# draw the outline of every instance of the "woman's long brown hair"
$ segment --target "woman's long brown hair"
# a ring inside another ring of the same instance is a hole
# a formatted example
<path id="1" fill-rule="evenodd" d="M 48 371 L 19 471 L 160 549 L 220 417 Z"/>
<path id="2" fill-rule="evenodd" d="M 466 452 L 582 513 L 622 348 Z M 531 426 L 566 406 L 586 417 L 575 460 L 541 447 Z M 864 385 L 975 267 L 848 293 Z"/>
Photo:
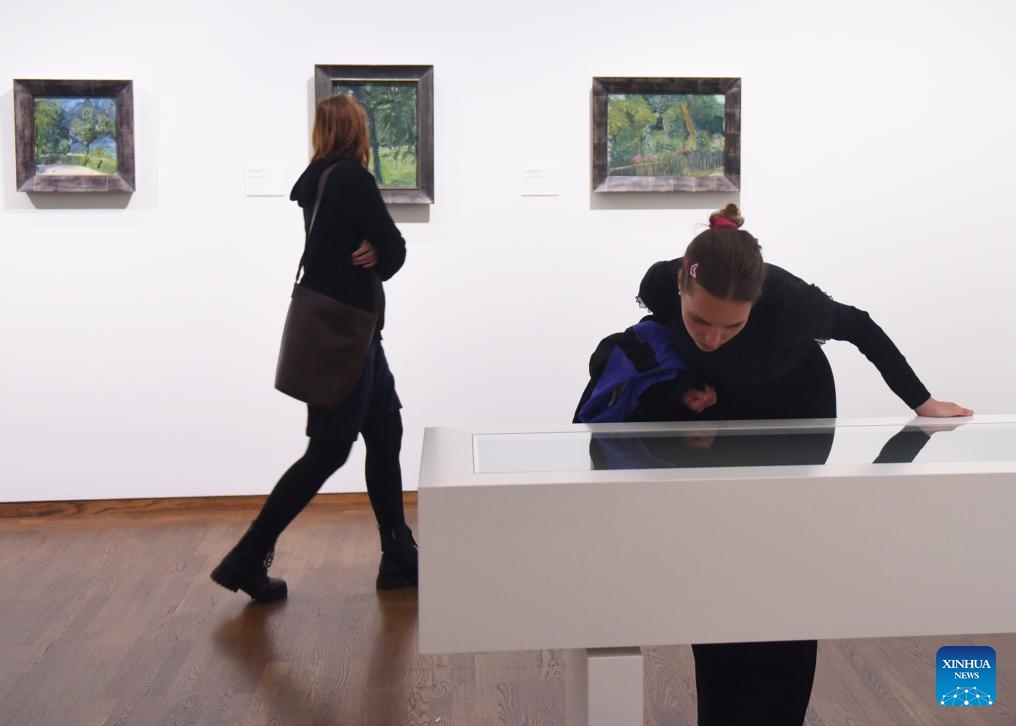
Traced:
<path id="1" fill-rule="evenodd" d="M 370 150 L 366 118 L 363 108 L 351 96 L 344 94 L 337 94 L 324 99 L 317 104 L 312 135 L 313 156 L 312 161 L 326 156 L 339 155 L 358 161 L 365 167 L 369 164 Z"/>

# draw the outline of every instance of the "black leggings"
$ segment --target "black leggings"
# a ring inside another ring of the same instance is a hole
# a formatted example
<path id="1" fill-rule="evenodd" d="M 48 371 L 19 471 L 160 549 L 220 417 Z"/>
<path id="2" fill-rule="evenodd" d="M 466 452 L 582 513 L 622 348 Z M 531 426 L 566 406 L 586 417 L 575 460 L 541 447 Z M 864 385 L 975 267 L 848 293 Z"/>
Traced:
<path id="1" fill-rule="evenodd" d="M 255 521 L 255 527 L 273 542 L 316 494 L 327 479 L 346 462 L 354 441 L 332 441 L 310 438 L 306 452 L 282 476 L 272 491 Z M 402 494 L 402 482 L 399 458 L 403 429 L 400 410 L 380 411 L 375 407 L 368 415 L 361 428 L 366 450 L 365 475 L 368 495 L 379 527 L 384 530 L 405 524 Z"/>
<path id="2" fill-rule="evenodd" d="M 817 653 L 817 640 L 780 642 L 692 645 L 695 661 L 699 726 L 798 726 L 804 722 L 815 672 Z"/>

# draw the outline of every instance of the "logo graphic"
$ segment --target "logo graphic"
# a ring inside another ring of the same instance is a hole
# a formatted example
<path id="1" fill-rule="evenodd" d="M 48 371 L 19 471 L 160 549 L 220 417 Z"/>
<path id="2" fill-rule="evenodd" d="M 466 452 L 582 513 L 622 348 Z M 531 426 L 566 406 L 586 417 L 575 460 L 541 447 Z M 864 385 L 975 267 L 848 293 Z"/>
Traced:
<path id="1" fill-rule="evenodd" d="M 936 694 L 939 705 L 964 707 L 977 706 L 989 706 L 994 704 L 996 693 L 996 655 L 993 648 L 985 646 L 944 646 L 938 650 L 936 657 L 937 667 Z"/>

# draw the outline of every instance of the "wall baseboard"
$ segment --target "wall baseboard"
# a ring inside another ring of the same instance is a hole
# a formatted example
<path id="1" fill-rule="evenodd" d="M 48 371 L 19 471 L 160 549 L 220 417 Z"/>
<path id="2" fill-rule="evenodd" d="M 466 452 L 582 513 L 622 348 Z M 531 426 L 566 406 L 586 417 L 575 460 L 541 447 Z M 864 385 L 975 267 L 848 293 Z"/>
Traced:
<path id="1" fill-rule="evenodd" d="M 26 502 L 0 503 L 0 519 L 63 517 L 86 515 L 121 515 L 221 513 L 259 509 L 265 500 L 264 495 L 252 496 L 227 496 L 118 499 Z M 328 508 L 361 508 L 370 506 L 367 493 L 325 493 L 316 495 L 308 507 L 317 510 Z M 417 492 L 408 491 L 403 494 L 405 505 L 416 506 Z"/>

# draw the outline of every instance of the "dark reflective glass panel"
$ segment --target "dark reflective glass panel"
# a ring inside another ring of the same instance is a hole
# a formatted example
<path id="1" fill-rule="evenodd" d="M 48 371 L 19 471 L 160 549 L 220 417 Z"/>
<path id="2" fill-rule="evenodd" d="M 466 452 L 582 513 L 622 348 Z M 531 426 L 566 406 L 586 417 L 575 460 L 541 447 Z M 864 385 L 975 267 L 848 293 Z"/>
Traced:
<path id="1" fill-rule="evenodd" d="M 637 431 L 592 434 L 588 431 L 500 434 L 478 434 L 474 436 L 474 469 L 476 473 L 729 467 L 798 466 L 836 464 L 960 463 L 1016 460 L 1016 423 L 960 423 L 945 421 L 931 425 L 851 425 L 777 428 L 738 428 Z"/>

